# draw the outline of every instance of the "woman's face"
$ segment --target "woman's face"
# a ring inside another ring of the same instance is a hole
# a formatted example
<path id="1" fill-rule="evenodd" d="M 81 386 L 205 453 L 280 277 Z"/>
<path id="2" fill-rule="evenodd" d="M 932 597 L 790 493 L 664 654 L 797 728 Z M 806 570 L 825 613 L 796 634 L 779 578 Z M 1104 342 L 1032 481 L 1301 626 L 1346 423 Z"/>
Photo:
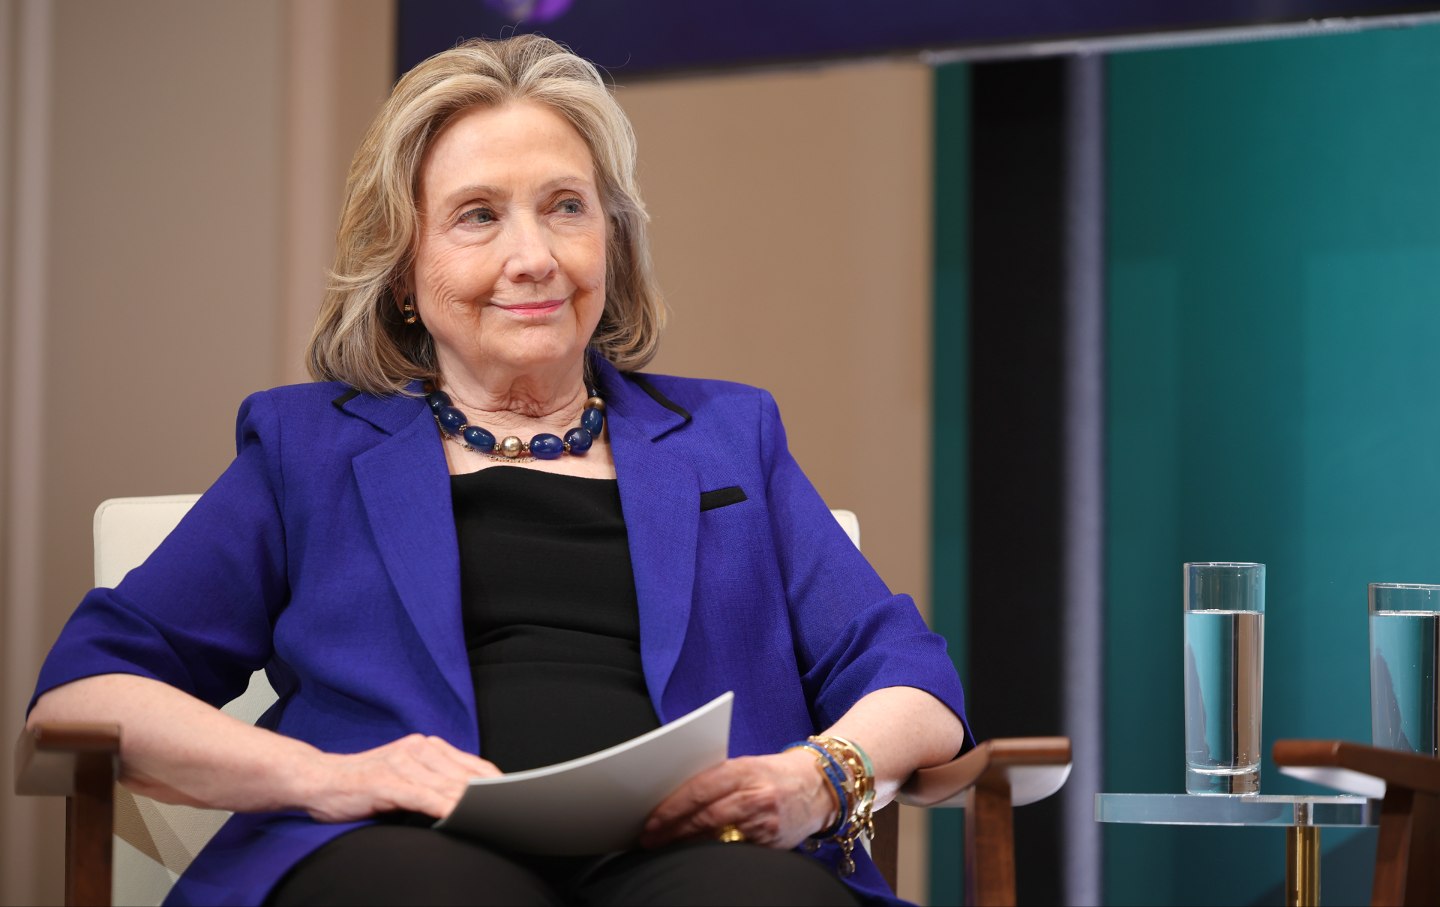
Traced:
<path id="1" fill-rule="evenodd" d="M 577 131 L 558 114 L 539 104 L 519 102 L 492 108 L 474 108 L 459 115 L 435 138 L 421 166 L 419 189 L 420 234 L 411 280 L 418 316 L 433 337 L 441 372 L 451 381 L 463 373 L 481 382 L 564 374 L 580 366 L 583 352 L 599 321 L 604 304 L 606 276 L 606 226 L 589 149 Z"/>

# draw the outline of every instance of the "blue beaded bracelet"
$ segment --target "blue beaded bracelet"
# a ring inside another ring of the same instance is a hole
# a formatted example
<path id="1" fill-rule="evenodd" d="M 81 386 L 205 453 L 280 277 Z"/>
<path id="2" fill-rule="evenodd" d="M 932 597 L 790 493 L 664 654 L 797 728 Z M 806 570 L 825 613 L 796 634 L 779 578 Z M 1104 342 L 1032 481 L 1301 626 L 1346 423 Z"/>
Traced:
<path id="1" fill-rule="evenodd" d="M 795 748 L 805 748 L 815 751 L 822 759 L 820 764 L 836 795 L 837 815 L 835 822 L 831 827 L 810 836 L 812 840 L 822 840 L 836 837 L 845 826 L 849 817 L 849 811 L 845 789 L 846 778 L 842 765 L 823 747 L 808 740 L 795 742 L 786 746 L 784 750 Z"/>

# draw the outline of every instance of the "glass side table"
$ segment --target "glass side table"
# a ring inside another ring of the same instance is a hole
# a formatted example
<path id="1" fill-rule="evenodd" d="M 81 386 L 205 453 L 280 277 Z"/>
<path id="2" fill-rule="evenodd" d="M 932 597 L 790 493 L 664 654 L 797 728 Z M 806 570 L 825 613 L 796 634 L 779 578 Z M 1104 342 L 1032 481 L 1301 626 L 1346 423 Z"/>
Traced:
<path id="1" fill-rule="evenodd" d="M 1098 793 L 1095 798 L 1095 819 L 1100 822 L 1190 825 L 1286 827 L 1287 843 L 1286 880 L 1287 904 L 1293 907 L 1316 907 L 1319 903 L 1320 868 L 1320 827 L 1362 827 L 1379 825 L 1380 801 L 1358 796 L 1140 794 Z"/>

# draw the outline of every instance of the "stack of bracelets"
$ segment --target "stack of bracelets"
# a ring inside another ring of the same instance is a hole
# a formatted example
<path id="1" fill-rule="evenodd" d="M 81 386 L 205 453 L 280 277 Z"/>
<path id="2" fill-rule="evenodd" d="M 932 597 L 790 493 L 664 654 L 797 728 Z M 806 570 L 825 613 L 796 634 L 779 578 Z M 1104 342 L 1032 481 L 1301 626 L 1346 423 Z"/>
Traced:
<path id="1" fill-rule="evenodd" d="M 874 836 L 872 813 L 875 795 L 874 774 L 870 759 L 859 746 L 843 738 L 832 736 L 811 736 L 807 740 L 790 744 L 785 749 L 806 748 L 816 752 L 817 766 L 833 789 L 837 804 L 836 819 L 832 826 L 811 836 L 806 846 L 813 850 L 826 840 L 835 841 L 841 848 L 839 874 L 847 877 L 855 870 L 852 855 L 855 842 L 863 832 L 868 841 Z"/>

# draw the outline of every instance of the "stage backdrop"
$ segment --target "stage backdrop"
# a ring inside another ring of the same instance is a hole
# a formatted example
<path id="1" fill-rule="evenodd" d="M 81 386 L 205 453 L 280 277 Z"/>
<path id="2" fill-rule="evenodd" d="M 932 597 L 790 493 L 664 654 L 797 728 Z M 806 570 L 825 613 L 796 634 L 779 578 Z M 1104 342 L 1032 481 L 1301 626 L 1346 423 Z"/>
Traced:
<path id="1" fill-rule="evenodd" d="M 539 31 L 564 43 L 620 78 L 688 69 L 710 69 L 781 62 L 1015 44 L 1059 39 L 1303 22 L 1322 18 L 1385 15 L 1436 9 L 1438 4 L 1381 0 L 1189 0 L 1173 3 L 1144 3 L 1131 0 L 1061 3 L 1050 0 L 1009 0 L 1003 3 L 963 3 L 951 0 L 685 0 L 407 0 L 399 5 L 397 63 L 402 71 L 462 38 Z"/>
<path id="2" fill-rule="evenodd" d="M 1373 581 L 1440 582 L 1440 424 L 1435 417 L 1440 316 L 1440 26 L 1412 29 L 1112 57 L 1109 61 L 1109 240 L 1106 789 L 1137 792 L 1182 790 L 1181 563 L 1192 560 L 1253 560 L 1267 563 L 1262 793 L 1326 792 L 1279 774 L 1267 754 L 1280 737 L 1369 739 L 1366 584 Z M 1279 830 L 1106 826 L 1106 904 L 1281 904 L 1285 839 Z M 1375 833 L 1323 831 L 1325 903 L 1368 903 Z"/>

